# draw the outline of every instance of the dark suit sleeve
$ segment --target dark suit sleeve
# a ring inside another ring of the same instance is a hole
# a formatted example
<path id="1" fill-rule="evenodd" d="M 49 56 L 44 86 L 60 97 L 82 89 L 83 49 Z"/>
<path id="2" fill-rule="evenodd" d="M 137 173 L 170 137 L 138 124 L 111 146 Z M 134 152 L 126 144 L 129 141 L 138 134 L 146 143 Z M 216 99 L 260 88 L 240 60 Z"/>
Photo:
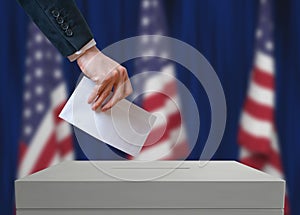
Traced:
<path id="1" fill-rule="evenodd" d="M 85 20 L 73 0 L 17 0 L 21 6 L 25 9 L 26 12 L 56 48 L 60 51 L 63 56 L 68 56 L 74 53 L 79 50 L 91 40 L 94 38 Z"/>

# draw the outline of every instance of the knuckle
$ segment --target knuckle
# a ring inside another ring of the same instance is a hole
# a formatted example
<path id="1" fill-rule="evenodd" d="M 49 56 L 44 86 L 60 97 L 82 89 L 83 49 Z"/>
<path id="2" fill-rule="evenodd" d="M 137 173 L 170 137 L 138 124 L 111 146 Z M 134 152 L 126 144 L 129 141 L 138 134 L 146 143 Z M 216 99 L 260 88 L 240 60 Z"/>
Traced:
<path id="1" fill-rule="evenodd" d="M 121 65 L 118 69 L 119 72 L 122 77 L 126 76 L 127 72 L 126 68 L 122 66 Z"/>
<path id="2" fill-rule="evenodd" d="M 127 71 L 125 67 L 120 67 L 120 72 L 122 73 L 126 73 Z"/>
<path id="3" fill-rule="evenodd" d="M 110 77 L 106 77 L 108 78 L 105 78 L 101 84 L 100 90 L 101 88 L 101 90 L 105 89 L 107 85 L 111 82 L 111 78 Z"/>
<path id="4" fill-rule="evenodd" d="M 106 90 L 102 92 L 100 96 L 101 100 L 105 99 L 108 95 L 109 97 L 110 91 L 111 90 Z"/>
<path id="5" fill-rule="evenodd" d="M 131 87 L 128 91 L 128 95 L 132 93 L 133 91 L 133 89 Z"/>
<path id="6" fill-rule="evenodd" d="M 109 95 L 110 91 L 108 90 L 104 92 L 103 91 L 103 96 L 106 97 Z"/>
<path id="7" fill-rule="evenodd" d="M 95 107 L 98 108 L 102 102 L 101 101 L 100 99 L 95 102 Z"/>
<path id="8" fill-rule="evenodd" d="M 100 79 L 98 78 L 100 77 L 94 77 L 90 79 L 93 80 L 91 81 L 98 83 Z"/>
<path id="9" fill-rule="evenodd" d="M 125 92 L 125 97 L 129 96 L 132 92 L 132 90 L 129 90 Z"/>
<path id="10" fill-rule="evenodd" d="M 132 95 L 133 90 L 131 86 L 127 88 L 129 89 L 127 90 L 126 91 L 126 96 L 130 95 L 131 93 Z"/>
<path id="11" fill-rule="evenodd" d="M 120 75 L 119 74 L 118 69 L 117 71 L 116 69 L 112 71 L 112 75 L 115 77 Z"/>
<path id="12" fill-rule="evenodd" d="M 103 80 L 102 83 L 106 83 L 110 81 L 111 77 L 110 76 L 106 76 Z"/>

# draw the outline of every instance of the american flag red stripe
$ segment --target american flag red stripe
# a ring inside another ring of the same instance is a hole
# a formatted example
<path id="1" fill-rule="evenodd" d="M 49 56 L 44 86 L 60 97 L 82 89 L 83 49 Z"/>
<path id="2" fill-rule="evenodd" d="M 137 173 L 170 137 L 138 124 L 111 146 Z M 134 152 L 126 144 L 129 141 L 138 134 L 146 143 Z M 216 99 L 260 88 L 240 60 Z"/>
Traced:
<path id="1" fill-rule="evenodd" d="M 180 158 L 184 158 L 189 152 L 188 147 L 187 149 L 187 144 L 188 144 L 185 139 L 184 141 L 181 142 L 173 146 L 172 151 L 173 152 L 169 155 L 164 157 L 164 160 L 174 160 Z"/>
<path id="2" fill-rule="evenodd" d="M 257 30 L 256 33 L 256 41 L 255 58 L 247 95 L 241 117 L 238 139 L 241 148 L 240 161 L 245 164 L 252 167 L 266 172 L 277 177 L 284 178 L 284 174 L 280 154 L 280 150 L 277 139 L 275 120 L 275 92 L 276 88 L 275 83 L 275 69 L 274 54 L 273 29 L 272 0 L 264 0 L 260 2 L 260 7 Z M 286 194 L 285 201 L 285 215 L 289 214 L 288 199 Z"/>
<path id="3" fill-rule="evenodd" d="M 22 163 L 24 156 L 27 150 L 27 145 L 21 141 L 19 144 L 19 155 L 18 164 L 19 166 L 21 162 Z"/>
<path id="4" fill-rule="evenodd" d="M 152 94 L 146 97 L 148 98 L 143 101 L 143 106 L 147 111 L 152 112 L 162 107 L 162 105 L 165 105 L 168 100 L 169 102 L 169 96 L 174 96 L 176 93 L 176 83 L 172 81 L 170 81 L 170 82 L 163 85 L 162 87 L 164 87 L 159 91 L 161 92 L 154 93 L 150 93 Z"/>
<path id="5" fill-rule="evenodd" d="M 266 88 L 273 89 L 274 87 L 274 79 L 272 75 L 273 74 L 268 73 L 268 72 L 261 69 L 257 67 L 255 67 L 253 71 L 253 81 L 259 85 Z"/>
<path id="6" fill-rule="evenodd" d="M 62 69 L 62 59 L 60 55 L 57 51 L 42 34 L 36 26 L 31 22 L 29 25 L 26 64 L 23 107 L 22 134 L 19 147 L 18 177 L 23 177 L 53 165 L 63 160 L 73 159 L 74 155 L 71 127 L 65 122 L 58 118 L 58 114 L 64 105 L 67 99 L 66 84 L 63 78 Z"/>
<path id="7" fill-rule="evenodd" d="M 59 123 L 64 121 L 64 120 L 58 117 L 57 116 L 59 115 L 66 103 L 66 101 L 63 102 L 62 101 L 59 105 L 55 107 L 53 111 L 53 115 L 57 117 L 54 117 L 55 121 L 56 124 L 60 124 Z"/>
<path id="8" fill-rule="evenodd" d="M 48 139 L 45 145 L 42 149 L 37 156 L 37 160 L 33 165 L 30 171 L 30 174 L 41 170 L 50 166 L 50 163 L 52 159 L 55 155 L 56 150 L 55 135 L 53 132 Z"/>
<path id="9" fill-rule="evenodd" d="M 172 113 L 174 114 L 169 115 L 166 121 L 166 124 L 161 125 L 163 126 L 153 128 L 153 129 L 150 133 L 146 141 L 142 150 L 147 150 L 147 148 L 152 147 L 154 143 L 155 144 L 159 144 L 170 138 L 171 132 L 173 130 L 181 126 L 181 117 L 179 112 Z"/>
<path id="10" fill-rule="evenodd" d="M 260 153 L 264 154 L 269 152 L 271 147 L 270 146 L 270 141 L 268 138 L 258 137 L 251 134 L 244 130 L 245 129 L 240 128 L 239 133 L 238 139 L 240 144 L 244 147 L 248 149 L 250 151 L 255 151 L 256 153 Z M 260 143 L 258 144 L 252 144 L 254 143 Z"/>
<path id="11" fill-rule="evenodd" d="M 257 118 L 261 120 L 273 122 L 273 108 L 261 104 L 252 99 L 253 98 L 248 97 L 246 100 L 244 107 L 245 111 L 251 115 L 251 116 L 255 116 Z"/>
<path id="12" fill-rule="evenodd" d="M 69 157 L 67 156 L 72 156 L 73 152 L 73 139 L 71 135 L 68 135 L 68 136 L 61 141 L 60 141 L 59 145 L 59 149 L 60 157 L 64 158 Z M 70 154 L 71 152 L 71 155 Z"/>

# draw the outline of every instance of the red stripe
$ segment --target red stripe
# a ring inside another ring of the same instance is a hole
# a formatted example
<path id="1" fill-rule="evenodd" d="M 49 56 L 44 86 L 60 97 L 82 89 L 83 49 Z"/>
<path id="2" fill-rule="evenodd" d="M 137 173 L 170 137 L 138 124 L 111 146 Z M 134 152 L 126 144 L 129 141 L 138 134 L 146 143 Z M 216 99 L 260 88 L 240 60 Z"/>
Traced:
<path id="1" fill-rule="evenodd" d="M 260 104 L 256 102 L 252 99 L 249 97 L 247 97 L 244 109 L 248 113 L 256 118 L 263 120 L 265 120 L 273 122 L 273 117 L 274 113 L 273 108 Z"/>
<path id="2" fill-rule="evenodd" d="M 71 135 L 68 135 L 68 136 L 58 143 L 59 147 L 60 156 L 63 157 L 67 155 L 68 154 L 73 151 L 73 139 Z"/>
<path id="3" fill-rule="evenodd" d="M 63 101 L 63 102 L 59 104 L 59 105 L 55 107 L 53 111 L 54 115 L 54 120 L 55 124 L 58 124 L 59 122 L 64 121 L 62 119 L 58 117 L 58 116 L 62 110 L 66 103 L 66 101 Z"/>
<path id="4" fill-rule="evenodd" d="M 241 158 L 241 162 L 247 165 L 260 170 L 263 170 L 264 166 L 267 164 L 271 165 L 274 168 L 278 171 L 282 173 L 283 171 L 280 155 L 273 149 L 270 149 L 268 153 L 262 153 L 262 154 L 255 152 L 248 156 L 249 157 Z"/>
<path id="5" fill-rule="evenodd" d="M 287 195 L 285 195 L 284 206 L 284 215 L 289 215 L 290 213 L 289 200 Z"/>
<path id="6" fill-rule="evenodd" d="M 164 124 L 164 125 L 153 129 L 148 136 L 145 142 L 143 147 L 146 148 L 144 147 L 149 147 L 156 144 L 157 143 L 163 139 L 165 139 L 166 138 L 167 130 L 166 126 L 168 126 Z"/>
<path id="7" fill-rule="evenodd" d="M 19 152 L 18 163 L 18 167 L 22 162 L 23 160 L 27 150 L 27 145 L 23 142 L 21 141 L 19 144 Z"/>
<path id="8" fill-rule="evenodd" d="M 143 148 L 141 149 L 144 150 L 144 148 L 150 147 L 159 143 L 160 143 L 169 138 L 170 132 L 175 128 L 179 127 L 181 124 L 181 116 L 179 111 L 168 116 L 167 121 L 167 125 L 158 127 L 151 131 L 147 138 Z"/>
<path id="9" fill-rule="evenodd" d="M 65 156 L 72 151 L 73 151 L 73 139 L 71 134 L 70 134 L 58 143 L 60 156 L 63 158 Z M 66 103 L 66 101 L 64 101 L 56 107 L 55 107 L 54 111 L 54 115 L 56 127 L 60 123 L 65 123 L 62 119 L 58 117 L 58 116 L 62 110 Z"/>
<path id="10" fill-rule="evenodd" d="M 267 159 L 265 155 L 259 154 L 253 154 L 248 157 L 243 158 L 239 161 L 242 163 L 253 168 L 261 170 L 265 165 L 267 161 Z"/>
<path id="11" fill-rule="evenodd" d="M 189 148 L 187 142 L 184 140 L 183 142 L 179 143 L 176 144 L 171 150 L 172 153 L 168 156 L 163 158 L 163 160 L 169 160 L 184 159 L 188 156 L 189 152 Z"/>
<path id="12" fill-rule="evenodd" d="M 262 86 L 266 88 L 273 89 L 274 89 L 274 76 L 271 74 L 267 73 L 267 72 L 260 69 L 256 67 L 255 66 L 253 73 L 253 81 Z"/>
<path id="13" fill-rule="evenodd" d="M 268 155 L 269 163 L 271 165 L 275 168 L 280 172 L 283 173 L 283 170 L 281 162 L 280 154 L 273 149 L 271 149 Z"/>
<path id="14" fill-rule="evenodd" d="M 30 173 L 31 174 L 46 168 L 50 165 L 50 163 L 54 156 L 56 151 L 57 151 L 57 146 L 56 137 L 54 133 L 52 133 L 50 137 L 47 141 L 38 158 Z"/>
<path id="15" fill-rule="evenodd" d="M 271 148 L 270 141 L 268 138 L 265 138 L 254 136 L 245 131 L 242 127 L 240 127 L 238 135 L 238 141 L 240 145 L 244 147 L 249 151 L 253 153 L 266 154 L 266 155 L 270 152 Z"/>
<path id="16" fill-rule="evenodd" d="M 153 93 L 152 92 L 150 96 L 146 97 L 142 105 L 144 109 L 150 112 L 151 112 L 163 106 L 167 101 L 171 97 L 175 95 L 176 91 L 176 84 L 173 80 L 165 85 L 163 89 L 162 89 L 158 92 Z"/>

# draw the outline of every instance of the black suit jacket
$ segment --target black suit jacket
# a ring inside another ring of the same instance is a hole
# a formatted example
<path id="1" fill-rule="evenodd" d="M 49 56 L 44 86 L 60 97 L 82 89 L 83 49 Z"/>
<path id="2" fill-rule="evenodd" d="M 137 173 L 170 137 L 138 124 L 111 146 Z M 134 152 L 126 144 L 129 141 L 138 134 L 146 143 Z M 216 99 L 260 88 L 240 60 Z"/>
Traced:
<path id="1" fill-rule="evenodd" d="M 60 51 L 63 56 L 68 56 L 74 53 L 82 48 L 86 44 L 94 38 L 85 20 L 73 0 L 17 0 L 31 18 L 56 48 Z"/>

